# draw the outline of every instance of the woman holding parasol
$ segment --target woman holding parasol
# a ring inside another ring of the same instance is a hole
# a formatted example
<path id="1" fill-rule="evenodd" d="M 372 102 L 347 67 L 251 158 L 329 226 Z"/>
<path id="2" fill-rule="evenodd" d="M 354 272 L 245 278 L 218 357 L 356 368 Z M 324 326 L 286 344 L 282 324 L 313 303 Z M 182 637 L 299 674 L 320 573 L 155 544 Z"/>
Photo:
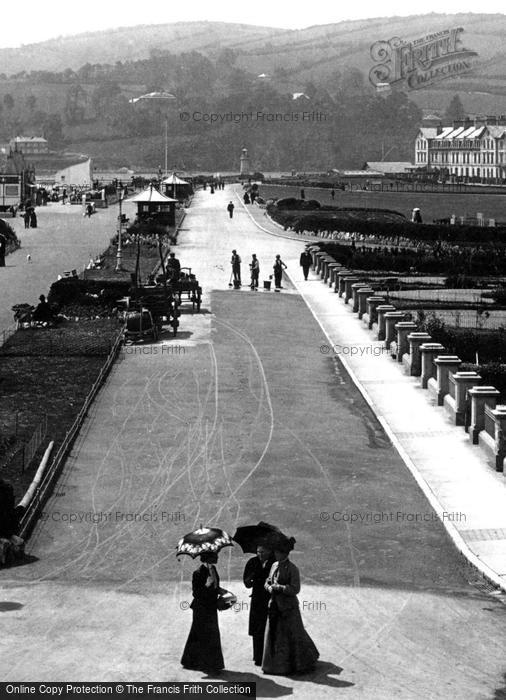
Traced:
<path id="1" fill-rule="evenodd" d="M 218 551 L 223 547 L 233 545 L 227 533 L 216 528 L 202 528 L 186 535 L 179 543 L 177 555 L 187 554 L 194 558 L 200 555 L 201 565 L 192 575 L 192 587 L 193 599 L 190 606 L 193 614 L 191 629 L 180 661 L 184 668 L 211 673 L 220 672 L 224 667 L 217 611 L 225 607 L 219 602 L 227 592 L 220 587 L 220 580 L 216 567 L 218 560 Z"/>

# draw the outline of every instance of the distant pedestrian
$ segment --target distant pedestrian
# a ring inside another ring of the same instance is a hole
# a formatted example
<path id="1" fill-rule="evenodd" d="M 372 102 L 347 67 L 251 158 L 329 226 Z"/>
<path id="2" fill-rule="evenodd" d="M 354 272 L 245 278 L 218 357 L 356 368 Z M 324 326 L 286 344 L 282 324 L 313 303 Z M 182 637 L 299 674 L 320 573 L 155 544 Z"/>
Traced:
<path id="1" fill-rule="evenodd" d="M 0 235 L 0 267 L 5 267 L 6 242 L 6 238 L 1 233 Z"/>
<path id="2" fill-rule="evenodd" d="M 300 199 L 304 200 L 305 198 L 305 191 L 306 190 L 302 189 L 300 191 Z"/>
<path id="3" fill-rule="evenodd" d="M 333 201 L 335 197 L 335 191 L 333 188 L 331 191 L 331 197 Z"/>
<path id="4" fill-rule="evenodd" d="M 34 208 L 32 206 L 31 210 L 32 209 L 30 213 L 30 227 L 33 228 L 37 228 L 37 216 Z"/>
<path id="5" fill-rule="evenodd" d="M 232 252 L 231 262 L 232 268 L 232 273 L 234 282 L 234 286 L 241 286 L 241 259 L 236 250 L 234 249 Z"/>
<path id="6" fill-rule="evenodd" d="M 215 192 L 213 184 L 211 184 L 210 189 L 210 194 L 214 194 L 214 190 Z"/>
<path id="7" fill-rule="evenodd" d="M 30 226 L 30 208 L 26 208 L 23 217 L 24 221 L 24 225 L 25 229 L 28 229 Z"/>
<path id="8" fill-rule="evenodd" d="M 422 218 L 421 213 L 419 208 L 414 208 L 412 212 L 411 222 L 415 223 L 422 223 Z"/>
<path id="9" fill-rule="evenodd" d="M 308 278 L 308 273 L 313 261 L 312 260 L 312 256 L 307 247 L 301 254 L 300 259 L 300 265 L 303 269 L 304 279 L 307 280 Z"/>
<path id="10" fill-rule="evenodd" d="M 86 206 L 86 208 L 85 215 L 89 217 L 87 218 L 91 218 L 92 215 L 94 210 L 93 206 L 91 202 L 88 202 Z"/>
<path id="11" fill-rule="evenodd" d="M 243 198 L 244 204 L 250 204 L 250 198 L 248 192 L 245 192 Z"/>
<path id="12" fill-rule="evenodd" d="M 257 290 L 259 282 L 259 275 L 260 269 L 258 260 L 256 254 L 252 254 L 252 260 L 250 264 L 251 276 L 251 289 Z"/>
<path id="13" fill-rule="evenodd" d="M 230 201 L 227 207 L 227 212 L 228 210 L 230 219 L 233 219 L 234 205 L 232 201 Z"/>
<path id="14" fill-rule="evenodd" d="M 274 272 L 275 288 L 280 290 L 282 287 L 281 283 L 282 279 L 283 270 L 287 268 L 286 264 L 282 261 L 279 253 L 276 257 L 275 262 L 273 268 Z"/>

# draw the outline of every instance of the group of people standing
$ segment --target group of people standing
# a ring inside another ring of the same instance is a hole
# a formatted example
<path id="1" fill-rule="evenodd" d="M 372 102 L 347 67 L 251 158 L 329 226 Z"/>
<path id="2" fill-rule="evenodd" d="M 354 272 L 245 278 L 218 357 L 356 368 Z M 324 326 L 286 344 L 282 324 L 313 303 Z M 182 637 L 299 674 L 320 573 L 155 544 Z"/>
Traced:
<path id="1" fill-rule="evenodd" d="M 300 590 L 300 575 L 297 566 L 290 561 L 289 554 L 295 543 L 295 539 L 283 537 L 262 542 L 257 545 L 257 554 L 246 563 L 243 576 L 244 585 L 252 590 L 248 632 L 253 642 L 253 662 L 267 674 L 278 675 L 302 674 L 310 672 L 314 669 L 319 653 L 313 641 L 305 629 L 302 620 L 297 596 Z M 184 668 L 211 673 L 216 673 L 224 669 L 224 665 L 218 621 L 219 597 L 222 590 L 216 566 L 218 554 L 208 552 L 200 555 L 202 565 L 194 572 L 192 580 L 193 599 L 191 606 L 193 613 L 192 624 L 181 661 Z"/>
<path id="2" fill-rule="evenodd" d="M 23 217 L 24 221 L 24 225 L 25 229 L 32 228 L 37 228 L 37 216 L 35 211 L 35 207 L 31 205 L 27 205 L 25 209 Z"/>
<path id="3" fill-rule="evenodd" d="M 241 276 L 241 259 L 235 248 L 232 252 L 231 262 L 232 270 L 232 275 L 235 287 L 239 287 L 242 285 Z M 250 284 L 250 288 L 254 290 L 258 289 L 259 282 L 260 266 L 259 261 L 256 254 L 252 254 L 252 258 L 249 264 L 251 280 Z M 281 256 L 277 253 L 273 267 L 273 276 L 276 289 L 281 289 L 283 271 L 288 266 L 282 261 Z"/>

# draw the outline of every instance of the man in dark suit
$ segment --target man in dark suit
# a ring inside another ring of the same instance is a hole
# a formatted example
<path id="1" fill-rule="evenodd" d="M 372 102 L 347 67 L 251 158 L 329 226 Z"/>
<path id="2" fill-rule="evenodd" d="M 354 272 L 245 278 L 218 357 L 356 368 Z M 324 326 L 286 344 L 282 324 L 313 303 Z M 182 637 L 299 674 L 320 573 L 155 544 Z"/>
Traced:
<path id="1" fill-rule="evenodd" d="M 265 587 L 265 582 L 268 576 L 274 560 L 273 552 L 264 545 L 258 545 L 257 550 L 257 555 L 249 560 L 246 564 L 243 576 L 244 585 L 248 588 L 252 588 L 248 634 L 253 637 L 253 658 L 255 665 L 262 665 L 264 638 L 270 596 Z"/>
<path id="2" fill-rule="evenodd" d="M 307 280 L 308 278 L 308 273 L 313 261 L 312 256 L 307 247 L 301 254 L 300 259 L 300 265 L 303 269 L 304 279 Z"/>

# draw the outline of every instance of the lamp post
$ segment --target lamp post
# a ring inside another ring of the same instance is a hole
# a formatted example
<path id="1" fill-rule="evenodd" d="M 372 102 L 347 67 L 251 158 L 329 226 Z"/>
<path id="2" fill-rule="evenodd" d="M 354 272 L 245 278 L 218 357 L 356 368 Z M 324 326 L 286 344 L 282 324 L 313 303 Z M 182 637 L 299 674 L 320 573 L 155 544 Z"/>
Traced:
<path id="1" fill-rule="evenodd" d="M 172 101 L 176 99 L 176 97 L 170 93 L 166 92 L 159 91 L 155 92 L 151 92 L 129 100 L 132 105 L 140 101 L 159 100 L 163 100 Z M 165 168 L 165 176 L 167 175 L 168 161 L 168 116 L 166 112 L 165 117 L 165 158 L 164 162 Z"/>
<path id="2" fill-rule="evenodd" d="M 118 227 L 118 241 L 115 272 L 120 272 L 124 270 L 122 266 L 122 235 L 123 219 L 122 212 L 123 192 L 121 189 L 119 197 L 119 204 Z"/>

